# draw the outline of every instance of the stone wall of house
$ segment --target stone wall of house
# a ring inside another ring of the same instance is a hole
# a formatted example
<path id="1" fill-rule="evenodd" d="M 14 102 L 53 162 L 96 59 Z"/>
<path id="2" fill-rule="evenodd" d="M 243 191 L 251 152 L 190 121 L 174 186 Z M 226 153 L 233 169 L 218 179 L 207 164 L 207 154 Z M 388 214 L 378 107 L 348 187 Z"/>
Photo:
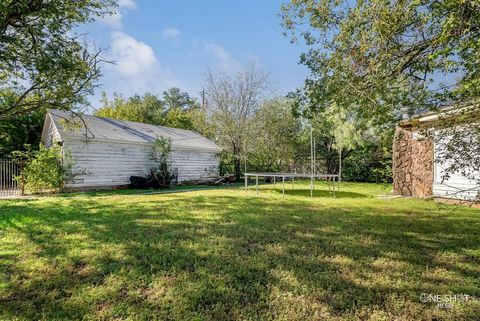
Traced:
<path id="1" fill-rule="evenodd" d="M 412 140 L 412 191 L 414 197 L 425 198 L 433 197 L 434 168 L 434 144 L 432 138 L 424 138 L 417 140 Z"/>
<path id="2" fill-rule="evenodd" d="M 423 138 L 415 139 L 411 128 L 407 128 L 397 127 L 396 130 L 393 148 L 393 167 L 394 193 L 397 195 L 418 197 L 421 198 L 427 198 L 432 196 L 433 190 L 434 173 L 433 169 L 434 157 L 434 146 L 432 138 Z"/>
<path id="3" fill-rule="evenodd" d="M 397 125 L 393 146 L 393 170 L 394 192 L 395 195 L 412 196 L 411 183 L 411 170 L 412 166 L 411 157 L 412 149 L 411 145 L 412 135 L 411 131 L 398 126 Z"/>

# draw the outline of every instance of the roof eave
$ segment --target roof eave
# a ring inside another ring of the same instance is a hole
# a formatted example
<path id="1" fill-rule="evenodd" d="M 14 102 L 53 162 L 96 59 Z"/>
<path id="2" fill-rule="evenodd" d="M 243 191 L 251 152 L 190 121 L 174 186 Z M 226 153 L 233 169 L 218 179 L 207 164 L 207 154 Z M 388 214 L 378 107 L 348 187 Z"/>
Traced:
<path id="1" fill-rule="evenodd" d="M 429 127 L 433 125 L 438 124 L 440 120 L 452 117 L 459 114 L 466 109 L 471 108 L 475 106 L 475 104 L 471 104 L 467 105 L 462 105 L 452 106 L 439 111 L 430 111 L 402 121 L 397 124 L 401 127 L 415 127 L 422 128 Z"/>
<path id="2" fill-rule="evenodd" d="M 153 146 L 152 142 L 128 141 L 125 140 L 107 139 L 96 138 L 92 139 L 81 139 L 74 137 L 67 137 L 63 136 L 66 143 L 70 142 L 83 143 L 104 143 L 127 144 L 136 145 L 149 146 Z M 191 150 L 207 151 L 216 152 L 221 152 L 223 148 L 217 147 L 209 147 L 189 146 L 185 146 L 172 144 L 172 149 Z"/>

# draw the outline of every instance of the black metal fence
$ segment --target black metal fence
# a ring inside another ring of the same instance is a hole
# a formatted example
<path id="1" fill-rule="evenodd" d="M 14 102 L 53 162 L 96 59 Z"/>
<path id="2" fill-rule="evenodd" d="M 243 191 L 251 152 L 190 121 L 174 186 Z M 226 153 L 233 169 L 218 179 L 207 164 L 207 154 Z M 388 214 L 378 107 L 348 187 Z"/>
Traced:
<path id="1" fill-rule="evenodd" d="M 15 177 L 19 176 L 21 172 L 21 168 L 20 164 L 16 161 L 12 160 L 0 160 L 0 197 L 20 195 L 21 193 L 18 182 L 15 179 Z"/>

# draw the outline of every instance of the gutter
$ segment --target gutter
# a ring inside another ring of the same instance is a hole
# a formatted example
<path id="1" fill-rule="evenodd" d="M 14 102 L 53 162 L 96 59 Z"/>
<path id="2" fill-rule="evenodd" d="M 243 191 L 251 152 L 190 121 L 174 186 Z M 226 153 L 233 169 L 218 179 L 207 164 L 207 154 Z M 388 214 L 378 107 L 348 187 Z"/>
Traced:
<path id="1" fill-rule="evenodd" d="M 467 114 L 473 111 L 468 111 L 469 108 L 480 107 L 479 105 L 470 104 L 468 105 L 462 105 L 450 106 L 445 108 L 438 111 L 430 111 L 402 121 L 398 123 L 398 126 L 403 127 L 428 127 L 433 124 L 443 119 L 447 119 L 455 116 L 460 114 L 466 110 Z"/>

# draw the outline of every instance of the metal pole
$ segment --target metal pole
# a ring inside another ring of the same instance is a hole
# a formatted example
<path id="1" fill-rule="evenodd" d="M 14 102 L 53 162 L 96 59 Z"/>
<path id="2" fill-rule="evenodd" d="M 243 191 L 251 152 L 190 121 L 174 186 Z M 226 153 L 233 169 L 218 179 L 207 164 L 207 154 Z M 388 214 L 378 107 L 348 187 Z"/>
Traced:
<path id="1" fill-rule="evenodd" d="M 315 183 L 316 165 L 316 139 L 317 138 L 313 137 L 313 169 L 312 192 L 312 196 L 313 198 L 313 194 L 315 187 Z"/>
<path id="2" fill-rule="evenodd" d="M 276 176 L 274 176 L 273 178 L 274 190 L 276 186 Z"/>
<path id="3" fill-rule="evenodd" d="M 18 176 L 18 165 L 16 161 L 15 164 L 15 177 Z M 18 194 L 18 183 L 15 179 L 15 194 Z"/>
<path id="4" fill-rule="evenodd" d="M 246 141 L 244 141 L 244 171 L 246 174 L 247 170 L 247 158 Z"/>
<path id="5" fill-rule="evenodd" d="M 285 183 L 285 178 L 283 175 L 282 180 L 282 190 L 283 198 L 285 194 L 284 181 Z"/>
<path id="6" fill-rule="evenodd" d="M 3 160 L 0 160 L 0 195 L 3 195 Z"/>
<path id="7" fill-rule="evenodd" d="M 313 197 L 313 127 L 314 126 L 310 125 L 310 197 Z"/>
<path id="8" fill-rule="evenodd" d="M 4 195 L 7 196 L 8 194 L 7 177 L 7 173 L 6 175 L 7 169 L 7 164 L 5 160 L 3 161 L 2 162 L 2 179 L 3 183 L 2 183 L 4 191 Z"/>
<path id="9" fill-rule="evenodd" d="M 16 175 L 15 172 L 16 168 L 16 164 L 13 160 L 12 163 L 12 192 L 15 196 L 16 192 L 16 189 L 14 177 Z"/>
<path id="10" fill-rule="evenodd" d="M 333 183 L 333 194 L 334 198 L 336 198 L 335 183 L 336 179 L 334 176 Z"/>
<path id="11" fill-rule="evenodd" d="M 315 190 L 315 176 L 311 176 L 313 177 L 312 184 L 312 196 L 313 198 L 313 194 Z"/>
<path id="12" fill-rule="evenodd" d="M 338 179 L 339 177 L 339 182 L 340 182 L 342 178 L 341 179 L 342 175 L 342 150 L 340 147 L 339 152 L 339 175 Z"/>
<path id="13" fill-rule="evenodd" d="M 248 184 L 247 179 L 248 178 L 247 173 L 244 174 L 245 186 L 245 191 L 247 191 Z"/>
<path id="14" fill-rule="evenodd" d="M 292 191 L 294 188 L 294 177 L 292 177 Z"/>
<path id="15" fill-rule="evenodd" d="M 338 193 L 340 196 L 340 188 L 341 180 L 341 176 L 339 176 L 339 178 L 337 186 Z"/>
<path id="16" fill-rule="evenodd" d="M 256 195 L 258 196 L 259 195 L 258 186 L 258 174 L 256 177 Z"/>
<path id="17" fill-rule="evenodd" d="M 3 196 L 6 192 L 4 189 L 5 187 L 4 180 L 4 162 L 2 159 L 0 162 L 0 190 Z"/>
<path id="18" fill-rule="evenodd" d="M 13 165 L 13 161 L 10 161 L 9 164 L 9 185 L 10 195 L 13 195 Z"/>
<path id="19" fill-rule="evenodd" d="M 21 174 L 20 172 L 21 176 L 21 195 L 24 196 L 25 194 L 25 178 L 22 172 Z M 23 173 L 24 167 L 26 164 L 23 162 L 21 162 L 20 164 L 21 168 L 20 166 L 20 171 L 22 171 Z"/>
<path id="20" fill-rule="evenodd" d="M 313 173 L 315 176 L 316 172 L 316 139 L 317 138 L 313 137 L 313 158 L 314 162 L 313 169 Z"/>

